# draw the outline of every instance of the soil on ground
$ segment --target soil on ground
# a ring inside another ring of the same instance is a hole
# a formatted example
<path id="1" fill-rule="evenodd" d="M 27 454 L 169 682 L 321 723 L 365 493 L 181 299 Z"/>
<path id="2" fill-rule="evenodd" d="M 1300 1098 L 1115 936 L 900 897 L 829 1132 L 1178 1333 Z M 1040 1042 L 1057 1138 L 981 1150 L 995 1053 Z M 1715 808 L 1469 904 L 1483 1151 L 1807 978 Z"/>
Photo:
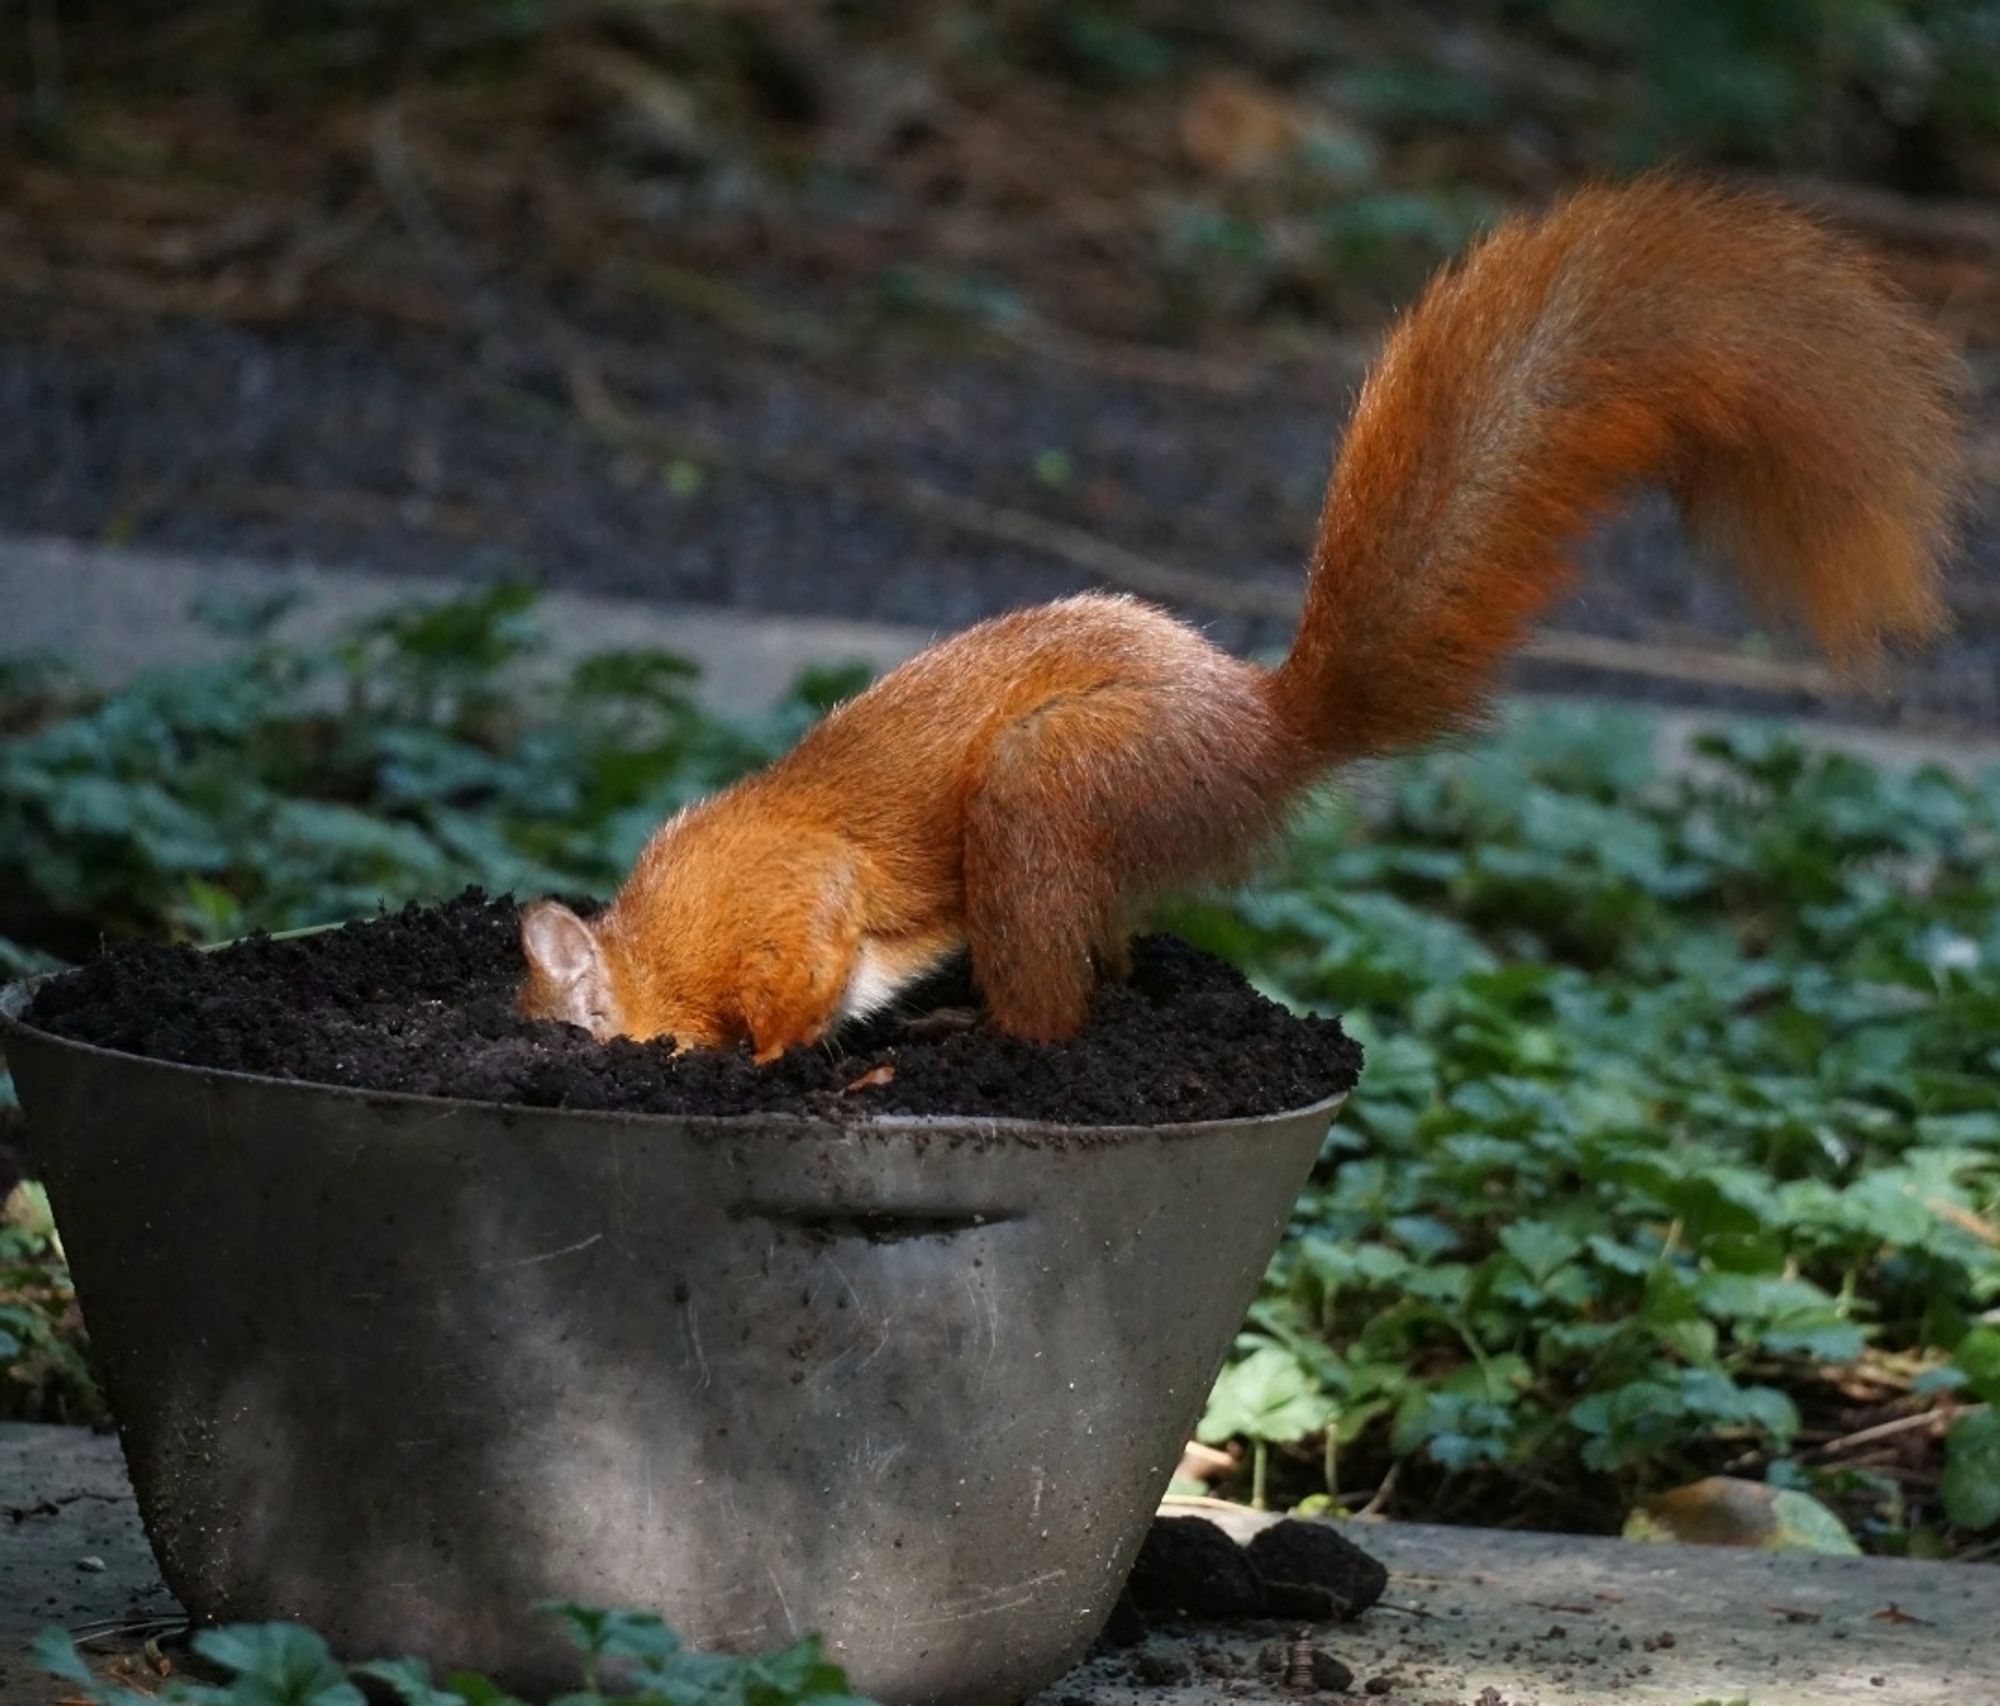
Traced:
<path id="1" fill-rule="evenodd" d="M 1216 1524 L 1200 1517 L 1160 1517 L 1152 1524 L 1134 1566 L 1109 1637 L 1142 1632 L 1146 1624 L 1190 1619 L 1209 1621 L 1257 1617 L 1343 1622 L 1372 1606 L 1387 1588 L 1386 1569 L 1337 1530 L 1325 1524 L 1289 1519 L 1259 1533 L 1246 1548 Z"/>
<path id="2" fill-rule="evenodd" d="M 521 968 L 516 904 L 469 890 L 455 900 L 292 940 L 260 938 L 213 952 L 151 944 L 120 951 L 53 981 L 29 1009 L 30 1023 L 66 1038 L 152 1058 L 351 1088 L 547 1107 L 683 1115 L 789 1111 L 852 1118 L 886 1113 L 1021 1118 L 1090 1126 L 1153 1125 L 1259 1115 L 1307 1105 L 1352 1087 L 1362 1054 L 1335 1019 L 1296 1016 L 1254 991 L 1235 969 L 1168 936 L 1139 938 L 1130 979 L 1101 989 L 1082 1033 L 1061 1045 L 1025 1043 L 978 1021 L 942 1032 L 917 1020 L 977 1005 L 967 968 L 953 965 L 907 994 L 894 1011 L 760 1067 L 744 1052 L 674 1053 L 670 1041 L 597 1043 L 580 1029 L 522 1018 L 512 1007 Z"/>

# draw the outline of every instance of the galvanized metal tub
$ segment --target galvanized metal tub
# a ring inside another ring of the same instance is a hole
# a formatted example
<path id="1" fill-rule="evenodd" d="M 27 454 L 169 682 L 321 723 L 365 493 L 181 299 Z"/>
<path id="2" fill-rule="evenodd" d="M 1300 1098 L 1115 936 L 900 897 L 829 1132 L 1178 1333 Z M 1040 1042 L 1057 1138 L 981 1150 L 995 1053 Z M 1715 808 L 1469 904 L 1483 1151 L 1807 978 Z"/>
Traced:
<path id="1" fill-rule="evenodd" d="M 752 1649 L 818 1630 L 856 1688 L 888 1702 L 1015 1703 L 1064 1672 L 1098 1634 L 1339 1102 L 1265 1118 L 1146 1129 L 1066 1128 L 997 1120 L 677 1118 L 541 1110 L 349 1091 L 143 1060 L 53 1038 L 19 1023 L 32 985 L 0 991 L 0 1034 L 60 1225 L 145 1522 L 168 1586 L 199 1619 L 303 1619 L 355 1658 L 414 1654 L 483 1670 L 523 1693 L 574 1684 L 571 1655 L 527 1608 L 550 1597 L 657 1610 L 695 1645 Z"/>

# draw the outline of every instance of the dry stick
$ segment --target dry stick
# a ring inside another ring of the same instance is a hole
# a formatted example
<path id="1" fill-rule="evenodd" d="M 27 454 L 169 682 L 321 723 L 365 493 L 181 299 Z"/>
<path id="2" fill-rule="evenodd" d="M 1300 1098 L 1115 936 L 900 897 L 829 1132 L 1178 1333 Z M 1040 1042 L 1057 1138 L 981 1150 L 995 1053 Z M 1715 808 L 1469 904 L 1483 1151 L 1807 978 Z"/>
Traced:
<path id="1" fill-rule="evenodd" d="M 284 307 L 295 308 L 302 301 L 306 285 L 365 237 L 382 214 L 374 196 L 363 192 L 348 211 L 309 230 L 297 238 L 280 257 L 272 272 L 271 289 L 274 299 Z"/>
<path id="2" fill-rule="evenodd" d="M 1121 380 L 1232 398 L 1247 396 L 1269 380 L 1269 363 L 1249 360 L 1229 361 L 1214 356 L 1193 354 L 1030 322 L 1024 325 L 993 328 L 993 338 L 1031 355 Z M 1344 347 L 1339 353 L 1354 365 L 1361 365 L 1360 340 L 1352 352 Z"/>
<path id="3" fill-rule="evenodd" d="M 1991 1407 L 1984 1403 L 1947 1410 L 1932 1409 L 1877 1424 L 1827 1442 L 1812 1449 L 1810 1455 L 1823 1456 L 1838 1454 L 1858 1446 L 1897 1436 L 1932 1424 L 1953 1423 L 1962 1418 L 1986 1414 Z"/>
<path id="4" fill-rule="evenodd" d="M 1401 1463 L 1392 1463 L 1386 1472 L 1383 1480 L 1372 1497 L 1355 1515 L 1355 1520 L 1364 1520 L 1376 1517 L 1385 1510 L 1396 1486 Z"/>
<path id="5" fill-rule="evenodd" d="M 1953 251 L 1978 256 L 2000 255 L 2000 219 L 1987 202 L 1962 199 L 1942 202 L 1919 201 L 1891 192 L 1819 178 L 1792 176 L 1766 180 L 1768 187 L 1782 198 L 1877 241 L 1895 246 Z"/>
<path id="6" fill-rule="evenodd" d="M 975 347 L 996 346 L 1120 380 L 1229 398 L 1245 397 L 1270 380 L 1270 363 L 1250 360 L 1229 360 L 1125 341 L 1031 321 L 1025 324 L 973 328 L 969 339 Z M 754 295 L 702 269 L 649 259 L 616 259 L 608 264 L 607 277 L 617 283 L 751 343 L 794 354 L 829 355 L 842 349 L 845 336 L 837 326 L 807 311 L 773 308 Z M 1380 340 L 1372 338 L 1321 339 L 1329 365 L 1361 368 Z"/>
<path id="7" fill-rule="evenodd" d="M 1532 636 L 1522 651 L 1525 656 L 1548 663 L 1683 682 L 1775 693 L 1792 693 L 1824 697 L 1839 695 L 1844 685 L 1834 672 L 1813 663 L 1740 657 L 1726 652 L 1649 644 L 1566 630 L 1547 630 Z"/>
<path id="8" fill-rule="evenodd" d="M 1922 1201 L 1934 1214 L 1991 1247 L 2000 1249 L 2000 1229 L 1970 1209 L 1944 1199 L 1928 1197 Z"/>
<path id="9" fill-rule="evenodd" d="M 851 470 L 794 456 L 776 457 L 735 449 L 706 434 L 668 428 L 635 416 L 614 399 L 595 370 L 574 362 L 567 375 L 572 403 L 587 426 L 607 442 L 674 460 L 704 460 L 788 483 L 844 492 L 857 490 L 964 533 L 1019 546 L 1061 560 L 1104 582 L 1145 597 L 1230 614 L 1296 621 L 1301 604 L 1297 591 L 1255 581 L 1236 581 L 1164 563 L 1077 527 L 1013 507 L 995 505 L 904 476 Z M 1838 677 L 1818 665 L 1737 657 L 1727 653 L 1655 645 L 1566 631 L 1547 631 L 1530 638 L 1523 654 L 1543 662 L 1661 680 L 1777 693 L 1832 694 L 1841 686 Z"/>
<path id="10" fill-rule="evenodd" d="M 1162 1513 L 1169 1514 L 1179 1511 L 1198 1511 L 1209 1510 L 1224 1514 L 1241 1514 L 1250 1508 L 1239 1503 L 1207 1495 L 1167 1494 L 1162 1499 L 1160 1509 Z"/>

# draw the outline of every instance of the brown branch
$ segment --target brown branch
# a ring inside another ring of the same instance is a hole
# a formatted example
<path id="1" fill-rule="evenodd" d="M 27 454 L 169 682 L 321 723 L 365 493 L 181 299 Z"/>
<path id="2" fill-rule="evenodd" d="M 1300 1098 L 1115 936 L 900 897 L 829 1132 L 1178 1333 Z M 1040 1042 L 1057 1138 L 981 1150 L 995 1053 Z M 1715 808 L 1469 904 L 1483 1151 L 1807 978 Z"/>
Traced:
<path id="1" fill-rule="evenodd" d="M 1934 1408 L 1879 1423 L 1836 1438 L 1813 1448 L 1809 1454 L 1815 1456 L 1830 1456 L 1845 1453 L 1858 1447 L 1918 1430 L 1930 1425 L 1950 1425 L 1959 1419 L 1986 1413 L 1991 1406 L 1979 1404 L 1970 1406 Z"/>

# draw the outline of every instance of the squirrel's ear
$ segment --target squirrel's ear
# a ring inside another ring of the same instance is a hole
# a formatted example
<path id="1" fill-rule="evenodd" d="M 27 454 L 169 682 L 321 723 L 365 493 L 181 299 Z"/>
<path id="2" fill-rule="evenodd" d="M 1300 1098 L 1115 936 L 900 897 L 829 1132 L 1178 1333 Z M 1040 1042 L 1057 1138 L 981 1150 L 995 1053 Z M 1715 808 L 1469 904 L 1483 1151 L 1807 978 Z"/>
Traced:
<path id="1" fill-rule="evenodd" d="M 520 924 L 523 952 L 530 966 L 557 986 L 569 986 L 605 972 L 604 954 L 589 926 L 571 910 L 558 902 L 543 900 L 522 910 Z"/>

